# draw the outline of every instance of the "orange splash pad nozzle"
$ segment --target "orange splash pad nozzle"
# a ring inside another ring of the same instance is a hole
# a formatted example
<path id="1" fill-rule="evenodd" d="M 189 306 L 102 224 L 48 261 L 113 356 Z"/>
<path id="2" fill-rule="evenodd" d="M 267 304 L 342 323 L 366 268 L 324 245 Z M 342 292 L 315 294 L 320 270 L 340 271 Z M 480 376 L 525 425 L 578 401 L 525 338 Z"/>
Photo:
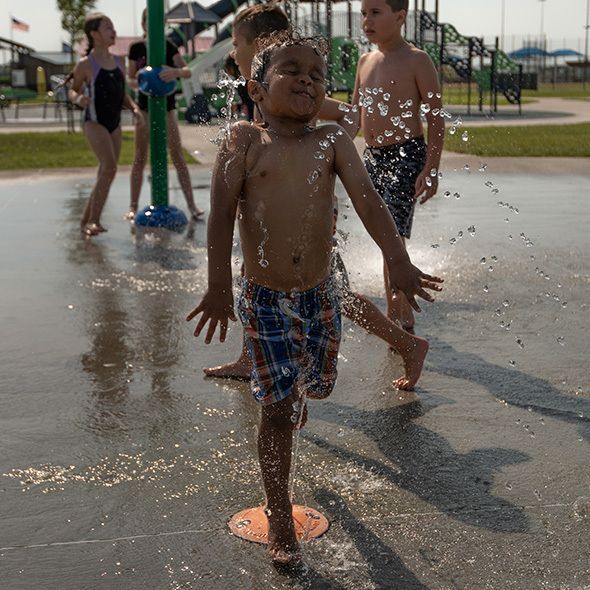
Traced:
<path id="1" fill-rule="evenodd" d="M 249 541 L 264 544 L 268 544 L 268 522 L 264 506 L 252 507 L 236 513 L 229 521 L 228 525 L 232 534 Z M 330 525 L 326 517 L 315 509 L 299 505 L 293 505 L 293 517 L 297 539 L 303 541 L 319 537 L 327 531 Z"/>

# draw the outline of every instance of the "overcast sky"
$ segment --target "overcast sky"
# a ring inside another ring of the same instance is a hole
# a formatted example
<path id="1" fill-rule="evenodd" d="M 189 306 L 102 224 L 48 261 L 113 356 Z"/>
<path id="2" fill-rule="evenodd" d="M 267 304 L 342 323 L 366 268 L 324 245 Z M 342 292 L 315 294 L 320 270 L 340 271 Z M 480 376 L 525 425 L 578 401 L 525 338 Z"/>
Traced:
<path id="1" fill-rule="evenodd" d="M 505 35 L 539 36 L 541 27 L 541 11 L 544 6 L 544 30 L 548 38 L 556 41 L 582 39 L 585 35 L 587 0 L 530 0 L 505 0 Z M 14 40 L 33 47 L 38 50 L 60 50 L 62 40 L 67 40 L 67 36 L 61 29 L 59 12 L 56 7 L 56 0 L 0 0 L 0 36 L 10 38 L 9 14 L 31 26 L 28 33 L 13 31 Z M 452 23 L 464 35 L 490 36 L 500 35 L 502 27 L 502 0 L 440 0 L 440 21 Z M 146 0 L 97 0 L 97 8 L 112 18 L 120 36 L 139 34 L 139 16 Z M 427 9 L 434 9 L 434 0 L 426 0 Z M 212 1 L 204 0 L 201 4 L 208 6 Z M 170 0 L 170 6 L 176 4 L 176 0 Z"/>

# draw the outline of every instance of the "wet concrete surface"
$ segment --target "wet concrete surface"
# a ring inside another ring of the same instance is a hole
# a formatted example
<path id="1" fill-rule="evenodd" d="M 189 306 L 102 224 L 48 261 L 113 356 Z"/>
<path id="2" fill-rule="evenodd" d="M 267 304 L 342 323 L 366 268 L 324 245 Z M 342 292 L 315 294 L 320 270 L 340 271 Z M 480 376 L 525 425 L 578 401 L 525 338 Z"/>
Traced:
<path id="1" fill-rule="evenodd" d="M 225 523 L 234 512 L 262 501 L 255 449 L 257 410 L 245 384 L 202 379 L 201 368 L 231 358 L 240 348 L 240 330 L 232 329 L 227 345 L 197 343 L 184 319 L 206 285 L 205 223 L 198 223 L 187 233 L 161 238 L 133 236 L 122 218 L 128 202 L 128 177 L 117 177 L 103 220 L 110 232 L 92 241 L 81 239 L 77 227 L 93 176 L 51 176 L 0 180 L 1 305 L 0 378 L 0 567 L 3 588 L 110 589 L 114 588 L 277 589 L 289 588 L 378 589 L 580 589 L 589 587 L 590 503 L 590 385 L 588 375 L 588 178 L 580 176 L 523 176 L 460 168 L 446 171 L 439 196 L 418 211 L 410 250 L 416 265 L 446 277 L 446 289 L 433 306 L 425 304 L 417 329 L 432 342 L 424 373 L 416 393 L 395 393 L 389 384 L 401 371 L 400 361 L 381 342 L 346 322 L 337 387 L 327 402 L 311 402 L 309 422 L 301 437 L 294 497 L 323 511 L 333 524 L 325 537 L 304 546 L 305 567 L 286 575 L 271 568 L 261 547 L 230 536 Z M 347 235 L 343 253 L 354 287 L 382 304 L 379 252 L 362 232 L 358 219 L 342 198 L 340 228 Z M 194 171 L 198 204 L 207 208 L 209 170 Z"/>

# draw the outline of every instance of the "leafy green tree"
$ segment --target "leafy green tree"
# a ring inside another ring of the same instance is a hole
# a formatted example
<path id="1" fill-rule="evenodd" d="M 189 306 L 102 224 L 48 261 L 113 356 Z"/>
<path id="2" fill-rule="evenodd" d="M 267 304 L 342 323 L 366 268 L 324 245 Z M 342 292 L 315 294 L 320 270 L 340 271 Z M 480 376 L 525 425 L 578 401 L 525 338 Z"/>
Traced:
<path id="1" fill-rule="evenodd" d="M 57 0 L 57 8 L 61 11 L 62 15 L 61 23 L 63 30 L 69 33 L 70 37 L 71 55 L 71 61 L 74 62 L 74 44 L 81 39 L 83 35 L 84 25 L 84 21 L 87 13 L 94 9 L 96 4 L 96 0 Z"/>

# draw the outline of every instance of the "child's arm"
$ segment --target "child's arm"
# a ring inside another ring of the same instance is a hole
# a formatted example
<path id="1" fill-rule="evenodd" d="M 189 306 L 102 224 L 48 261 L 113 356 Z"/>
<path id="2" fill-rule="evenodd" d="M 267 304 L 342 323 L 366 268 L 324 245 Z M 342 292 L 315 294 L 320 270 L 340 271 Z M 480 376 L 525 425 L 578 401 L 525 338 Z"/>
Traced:
<path id="1" fill-rule="evenodd" d="M 361 161 L 354 145 L 348 137 L 341 135 L 334 145 L 335 155 L 335 169 L 352 201 L 353 205 L 366 229 L 382 251 L 388 266 L 391 287 L 394 293 L 401 291 L 405 294 L 410 304 L 416 311 L 421 311 L 414 297 L 418 296 L 428 301 L 435 301 L 425 289 L 440 291 L 441 287 L 437 284 L 444 282 L 440 278 L 425 274 L 412 264 L 402 242 L 394 222 L 384 203 L 375 190 L 366 170 Z"/>
<path id="2" fill-rule="evenodd" d="M 421 198 L 420 203 L 424 203 L 436 194 L 438 187 L 438 174 L 443 147 L 445 127 L 444 117 L 439 113 L 443 106 L 440 96 L 440 86 L 436 70 L 429 56 L 425 53 L 421 53 L 415 58 L 419 61 L 416 70 L 416 81 L 421 97 L 421 102 L 430 106 L 430 110 L 426 115 L 428 131 L 428 147 L 427 160 L 424 168 L 416 180 L 415 189 L 415 199 Z M 436 170 L 437 176 L 431 176 L 431 170 Z M 431 182 L 429 187 L 426 181 L 428 177 Z M 437 114 L 432 113 L 436 110 Z"/>
<path id="3" fill-rule="evenodd" d="M 356 124 L 354 128 L 349 130 L 349 135 L 355 138 L 361 126 L 361 108 L 359 104 L 360 92 L 359 93 L 360 83 L 360 74 L 367 54 L 363 54 L 359 59 L 357 66 L 354 91 L 353 90 L 352 105 L 357 105 L 357 110 L 354 114 L 356 115 Z M 355 131 L 353 136 L 352 131 Z"/>
<path id="4" fill-rule="evenodd" d="M 174 67 L 167 67 L 166 65 L 160 74 L 161 79 L 166 82 L 182 78 L 186 79 L 191 77 L 191 72 L 181 54 L 177 52 L 173 57 Z"/>
<path id="5" fill-rule="evenodd" d="M 207 231 L 208 255 L 208 288 L 200 303 L 187 317 L 187 322 L 202 313 L 194 332 L 197 338 L 208 321 L 209 325 L 204 342 L 210 343 L 219 322 L 220 326 L 220 341 L 223 342 L 227 333 L 228 319 L 235 321 L 233 305 L 231 262 L 232 243 L 237 206 L 245 177 L 245 158 L 250 140 L 248 125 L 239 123 L 232 128 L 229 138 L 225 140 L 218 153 L 213 172 L 211 195 L 211 205 Z"/>
<path id="6" fill-rule="evenodd" d="M 145 125 L 145 118 L 143 113 L 136 103 L 128 94 L 127 90 L 125 90 L 123 101 L 123 106 L 131 111 L 132 111 L 136 124 L 141 127 L 141 126 Z M 126 73 L 123 65 L 123 70 L 125 78 L 129 77 Z M 130 60 L 130 63 L 136 64 Z"/>
<path id="7" fill-rule="evenodd" d="M 351 105 L 328 97 L 326 97 L 323 102 L 319 112 L 317 118 L 336 122 L 349 134 L 351 138 L 355 137 L 358 130 L 360 117 L 358 112 L 351 112 Z M 348 110 L 341 110 L 341 105 L 345 105 Z"/>
<path id="8" fill-rule="evenodd" d="M 88 67 L 88 60 L 83 58 L 75 67 L 72 74 L 72 83 L 69 92 L 69 97 L 72 103 L 84 109 L 89 103 L 89 99 L 83 92 L 83 88 L 87 81 Z"/>

